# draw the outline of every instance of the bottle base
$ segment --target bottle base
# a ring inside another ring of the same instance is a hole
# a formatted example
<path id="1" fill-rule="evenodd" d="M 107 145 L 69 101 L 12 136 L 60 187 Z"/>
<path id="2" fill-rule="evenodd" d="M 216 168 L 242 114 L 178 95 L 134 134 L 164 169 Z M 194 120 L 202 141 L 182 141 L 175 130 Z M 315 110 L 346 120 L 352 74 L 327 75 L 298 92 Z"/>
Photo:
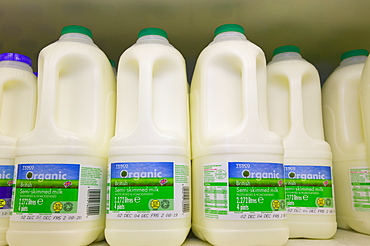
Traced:
<path id="1" fill-rule="evenodd" d="M 341 229 L 348 230 L 352 229 L 351 228 L 350 226 L 349 228 L 348 222 L 347 224 L 348 218 L 344 217 L 340 217 L 338 216 L 336 217 L 337 223 L 337 227 Z"/>
<path id="2" fill-rule="evenodd" d="M 193 233 L 200 239 L 208 242 L 213 245 L 218 246 L 227 246 L 231 245 L 235 246 L 260 245 L 266 245 L 273 246 L 284 245 L 288 241 L 289 231 L 287 228 L 265 229 L 259 229 L 237 230 L 232 230 L 210 229 L 199 225 L 193 224 L 192 229 Z"/>
<path id="3" fill-rule="evenodd" d="M 288 225 L 290 229 L 289 238 L 299 238 L 320 239 L 328 239 L 332 238 L 335 234 L 337 230 L 337 223 L 335 222 L 326 223 L 322 222 L 317 223 L 313 222 L 289 222 L 288 220 Z"/>
<path id="4" fill-rule="evenodd" d="M 66 231 L 26 231 L 18 230 L 20 231 L 12 230 L 8 230 L 6 234 L 6 239 L 9 245 L 16 246 L 21 246 L 25 245 L 30 246 L 51 246 L 49 245 L 58 246 L 66 246 L 64 245 L 73 246 L 85 246 L 91 244 L 97 237 L 101 232 L 104 228 L 97 228 L 93 229 L 86 230 Z"/>
<path id="5" fill-rule="evenodd" d="M 148 245 L 155 246 L 169 245 L 177 246 L 181 245 L 185 240 L 190 230 L 190 227 L 186 229 L 164 230 L 155 230 L 153 227 L 153 230 L 119 230 L 105 229 L 105 236 L 107 243 L 111 246 L 133 246 L 131 245 L 140 246 Z"/>
<path id="6" fill-rule="evenodd" d="M 6 233 L 8 229 L 9 228 L 0 228 L 0 246 L 8 245 L 8 244 L 6 240 Z"/>
<path id="7" fill-rule="evenodd" d="M 351 230 L 351 229 L 360 233 L 366 234 L 370 234 L 370 221 L 365 217 L 364 217 L 361 219 L 346 217 L 339 217 L 337 218 L 338 222 L 338 228 L 344 229 L 347 230 Z"/>

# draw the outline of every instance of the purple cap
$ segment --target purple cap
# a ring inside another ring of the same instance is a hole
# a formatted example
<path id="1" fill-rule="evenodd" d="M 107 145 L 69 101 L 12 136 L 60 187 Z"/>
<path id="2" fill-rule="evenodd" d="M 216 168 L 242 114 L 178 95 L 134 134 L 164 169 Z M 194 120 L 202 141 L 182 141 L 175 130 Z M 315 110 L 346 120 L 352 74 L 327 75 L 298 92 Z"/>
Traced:
<path id="1" fill-rule="evenodd" d="M 0 61 L 16 61 L 25 63 L 30 66 L 32 66 L 32 62 L 31 58 L 28 57 L 24 55 L 15 53 L 4 53 L 0 54 Z"/>

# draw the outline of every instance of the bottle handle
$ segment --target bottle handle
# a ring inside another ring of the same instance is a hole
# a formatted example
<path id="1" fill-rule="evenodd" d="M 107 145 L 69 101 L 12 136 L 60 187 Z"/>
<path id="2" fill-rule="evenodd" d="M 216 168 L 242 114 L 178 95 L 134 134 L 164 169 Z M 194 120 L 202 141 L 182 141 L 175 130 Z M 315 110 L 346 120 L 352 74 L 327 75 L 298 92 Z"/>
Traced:
<path id="1" fill-rule="evenodd" d="M 59 64 L 52 64 L 56 62 L 45 57 L 40 57 L 39 68 L 40 71 L 38 79 L 38 106 L 36 122 L 35 129 L 51 132 L 58 131 L 55 120 L 55 108 L 56 86 L 56 82 L 58 79 L 57 75 L 59 70 Z M 48 70 L 48 73 L 42 72 Z M 48 64 L 47 68 L 45 64 Z"/>
<path id="2" fill-rule="evenodd" d="M 138 96 L 139 100 L 138 113 L 138 125 L 135 131 L 144 132 L 153 132 L 153 118 L 152 119 L 153 111 L 151 105 L 152 105 L 153 97 L 152 91 L 153 87 L 153 63 L 151 63 L 144 66 L 139 66 L 139 85 Z"/>
<path id="3" fill-rule="evenodd" d="M 243 131 L 247 132 L 251 132 L 251 128 L 257 131 L 261 131 L 266 132 L 268 125 L 267 120 L 267 116 L 261 115 L 262 110 L 267 113 L 267 97 L 266 95 L 267 91 L 267 87 L 266 70 L 258 63 L 266 61 L 259 61 L 260 57 L 251 58 L 246 62 L 242 62 L 241 66 L 242 70 L 242 105 L 243 119 L 242 121 Z M 263 103 L 264 99 L 266 101 L 264 105 Z M 262 106 L 265 109 L 261 109 Z"/>
<path id="4" fill-rule="evenodd" d="M 289 76 L 287 77 L 289 88 L 289 106 L 290 110 L 289 111 L 289 116 L 290 128 L 288 134 L 297 135 L 297 134 L 301 135 L 303 133 L 308 136 L 308 135 L 304 126 L 303 104 L 302 99 L 303 94 L 302 89 L 302 85 L 303 81 L 301 76 L 293 75 L 294 76 Z"/>

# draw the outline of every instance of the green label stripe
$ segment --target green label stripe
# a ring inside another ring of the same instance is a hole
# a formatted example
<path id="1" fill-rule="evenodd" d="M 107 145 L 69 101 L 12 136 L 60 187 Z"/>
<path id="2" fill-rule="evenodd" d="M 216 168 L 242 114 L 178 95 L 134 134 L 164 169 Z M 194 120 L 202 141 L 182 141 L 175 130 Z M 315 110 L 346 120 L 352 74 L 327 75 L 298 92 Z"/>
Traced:
<path id="1" fill-rule="evenodd" d="M 356 182 L 352 182 L 351 185 L 360 186 L 370 186 L 370 183 L 364 183 Z"/>
<path id="2" fill-rule="evenodd" d="M 44 180 L 40 182 L 39 180 L 18 179 L 17 179 L 16 186 L 16 188 L 58 188 L 73 189 L 77 189 L 79 184 L 79 180 Z"/>
<path id="3" fill-rule="evenodd" d="M 227 190 L 226 189 L 220 190 L 215 190 L 217 189 L 209 190 L 207 189 L 203 192 L 206 194 L 227 194 Z"/>
<path id="4" fill-rule="evenodd" d="M 227 211 L 223 210 L 217 210 L 206 208 L 205 211 L 206 214 L 214 214 L 223 215 L 227 215 L 228 213 Z"/>
<path id="5" fill-rule="evenodd" d="M 229 211 L 237 213 L 248 212 L 261 212 L 265 213 L 277 211 L 286 211 L 284 179 L 284 171 L 282 163 L 265 163 L 243 162 L 229 162 L 228 168 L 229 174 Z"/>
<path id="6" fill-rule="evenodd" d="M 174 191 L 172 186 L 140 186 L 140 188 L 137 186 L 132 186 L 130 187 L 111 187 L 110 192 L 110 211 L 142 211 L 165 210 L 174 210 Z M 153 202 L 151 201 L 156 200 Z"/>
<path id="7" fill-rule="evenodd" d="M 285 185 L 288 186 L 314 186 L 331 187 L 332 185 L 332 180 L 313 179 L 302 180 L 296 179 L 295 179 L 286 179 L 285 181 Z"/>
<path id="8" fill-rule="evenodd" d="M 6 179 L 0 179 L 0 187 L 11 187 L 12 186 L 12 182 L 10 183 L 11 185 L 9 185 L 9 181 L 10 181 L 12 180 Z"/>
<path id="9" fill-rule="evenodd" d="M 355 207 L 366 208 L 370 208 L 370 205 L 356 204 L 352 205 Z"/>
<path id="10" fill-rule="evenodd" d="M 366 203 L 370 202 L 370 197 L 366 197 L 354 195 L 353 198 L 353 199 L 358 200 L 364 202 L 368 202 Z"/>
<path id="11" fill-rule="evenodd" d="M 240 186 L 259 187 L 283 187 L 284 183 L 283 184 L 282 179 L 270 178 L 265 178 L 260 180 L 256 179 L 244 178 L 231 178 L 233 177 L 229 178 L 229 185 L 230 187 L 235 186 Z"/>
<path id="12" fill-rule="evenodd" d="M 319 207 L 334 208 L 334 202 L 332 192 L 332 187 L 322 187 L 314 186 L 310 187 L 304 186 L 298 186 L 294 187 L 286 187 L 286 199 L 288 207 Z"/>
<path id="13" fill-rule="evenodd" d="M 77 213 L 78 189 L 69 189 L 37 188 L 17 188 L 14 203 L 14 212 L 17 213 L 21 212 L 22 213 Z"/>
<path id="14" fill-rule="evenodd" d="M 204 183 L 204 186 L 225 186 L 229 185 L 225 182 L 217 182 L 213 183 Z"/>
<path id="15" fill-rule="evenodd" d="M 173 186 L 174 182 L 174 178 L 141 178 L 137 179 L 133 178 L 112 178 L 111 181 L 111 187 L 118 187 L 133 186 Z M 161 185 L 161 181 L 164 184 L 162 185 Z M 163 182 L 162 180 L 166 180 L 164 181 Z"/>
<path id="16" fill-rule="evenodd" d="M 285 196 L 285 191 L 284 187 L 234 187 L 229 187 L 230 197 L 230 211 L 237 212 L 235 211 L 250 212 L 260 211 L 264 212 L 279 211 L 286 211 Z"/>

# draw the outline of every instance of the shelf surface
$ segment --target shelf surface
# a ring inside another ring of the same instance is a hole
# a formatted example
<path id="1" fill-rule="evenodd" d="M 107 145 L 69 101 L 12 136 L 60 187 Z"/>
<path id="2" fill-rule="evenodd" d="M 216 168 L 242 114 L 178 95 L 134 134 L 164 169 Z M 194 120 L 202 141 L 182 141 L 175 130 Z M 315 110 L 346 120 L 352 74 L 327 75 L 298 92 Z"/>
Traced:
<path id="1" fill-rule="evenodd" d="M 338 229 L 338 230 L 334 237 L 330 239 L 326 240 L 321 240 L 299 239 L 291 239 L 283 246 L 313 246 L 311 245 L 320 246 L 366 246 L 370 245 L 370 235 L 361 234 L 353 231 L 347 230 Z M 182 246 L 206 246 L 211 244 L 202 241 L 197 239 L 191 232 L 188 237 Z M 100 242 L 89 245 L 92 246 L 108 246 L 107 242 Z"/>
<path id="2" fill-rule="evenodd" d="M 226 23 L 239 23 L 245 28 L 247 38 L 262 48 L 266 52 L 267 61 L 271 60 L 273 48 L 283 45 L 292 44 L 300 47 L 304 58 L 313 63 L 319 70 L 322 78 L 325 79 L 339 63 L 341 53 L 353 49 L 361 48 L 370 49 L 370 0 L 313 0 L 307 1 L 285 0 L 251 0 L 247 1 L 239 0 L 153 0 L 149 1 L 143 0 L 57 0 L 53 1 L 41 0 L 28 1 L 24 0 L 3 1 L 0 7 L 0 51 L 5 52 L 13 52 L 22 53 L 29 56 L 35 61 L 39 52 L 42 48 L 58 39 L 60 31 L 63 26 L 73 24 L 84 25 L 92 30 L 96 44 L 106 53 L 109 58 L 117 62 L 122 52 L 135 42 L 140 29 L 151 26 L 161 27 L 168 32 L 170 41 L 184 56 L 187 62 L 190 78 L 196 59 L 203 48 L 212 40 L 214 29 L 219 25 Z"/>

